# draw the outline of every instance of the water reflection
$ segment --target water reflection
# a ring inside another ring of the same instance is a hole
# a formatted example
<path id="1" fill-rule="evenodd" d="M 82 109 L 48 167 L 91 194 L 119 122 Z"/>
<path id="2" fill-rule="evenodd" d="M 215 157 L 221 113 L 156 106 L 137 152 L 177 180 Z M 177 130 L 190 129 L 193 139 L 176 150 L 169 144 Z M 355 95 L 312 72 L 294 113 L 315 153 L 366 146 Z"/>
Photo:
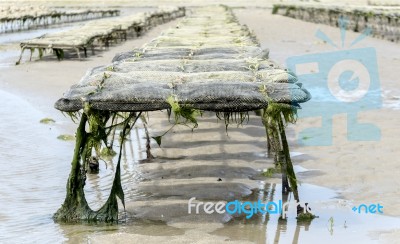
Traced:
<path id="1" fill-rule="evenodd" d="M 248 240 L 257 243 L 279 243 L 283 234 L 286 240 L 290 234 L 292 236 L 291 243 L 298 243 L 302 231 L 308 231 L 312 221 L 299 221 L 295 220 L 296 216 L 294 211 L 291 211 L 291 215 L 284 219 L 278 214 L 267 214 L 269 213 L 261 214 L 259 213 L 255 215 L 249 220 L 243 216 L 228 223 L 226 227 L 213 232 L 213 234 L 227 236 L 235 240 Z M 277 202 L 281 199 L 283 204 L 289 200 L 289 195 L 283 195 L 283 199 L 279 197 L 281 189 L 281 185 L 277 184 L 270 184 L 266 183 L 260 189 L 256 189 L 254 194 L 242 200 L 245 201 L 256 202 L 259 200 L 264 203 L 269 202 Z M 290 230 L 293 224 L 295 225 L 294 231 Z M 288 243 L 290 242 L 280 242 L 282 243 Z"/>
<path id="2" fill-rule="evenodd" d="M 265 149 L 260 147 L 259 152 L 247 153 L 243 144 L 237 149 L 237 143 L 219 143 L 217 151 L 200 149 L 206 154 L 198 155 L 199 147 L 208 147 L 205 143 L 191 147 L 186 143 L 185 150 L 175 151 L 175 143 L 185 145 L 180 136 L 188 137 L 185 131 L 173 134 L 171 139 L 174 143 L 165 146 L 166 150 L 158 159 L 145 163 L 139 163 L 145 156 L 145 132 L 139 123 L 131 135 L 123 150 L 122 179 L 128 205 L 127 212 L 121 212 L 120 226 L 94 226 L 81 225 L 80 232 L 75 232 L 75 226 L 60 225 L 65 237 L 71 240 L 83 240 L 100 241 L 116 234 L 125 241 L 129 242 L 130 234 L 142 236 L 149 244 L 152 236 L 162 236 L 164 240 L 179 240 L 191 242 L 201 235 L 217 238 L 221 237 L 233 241 L 248 241 L 256 243 L 319 243 L 322 239 L 326 243 L 336 243 L 352 241 L 373 242 L 368 234 L 371 230 L 387 229 L 400 224 L 399 219 L 382 216 L 367 216 L 355 215 L 351 210 L 351 202 L 342 200 L 333 190 L 308 184 L 301 184 L 299 191 L 302 202 L 308 202 L 314 213 L 320 217 L 310 222 L 301 222 L 296 219 L 296 208 L 289 208 L 287 219 L 283 219 L 277 214 L 257 214 L 247 220 L 243 214 L 229 218 L 222 216 L 187 215 L 188 200 L 195 195 L 198 200 L 227 201 L 237 199 L 241 201 L 262 202 L 294 201 L 291 194 L 282 196 L 282 185 L 274 183 L 274 179 L 251 180 L 247 178 L 260 173 L 254 169 L 259 164 L 265 165 L 265 155 L 260 152 Z M 111 160 L 107 169 L 101 170 L 99 175 L 88 178 L 88 185 L 85 190 L 91 203 L 96 202 L 98 208 L 106 199 L 111 185 L 113 173 Z M 207 132 L 216 136 L 213 140 L 223 140 L 225 132 L 216 128 L 206 128 Z M 246 157 L 238 159 L 227 153 L 232 151 Z M 251 194 L 247 194 L 250 180 L 257 185 L 252 188 Z M 253 171 L 247 169 L 242 165 L 248 165 Z M 224 178 L 223 182 L 217 181 L 218 177 Z M 214 227 L 214 223 L 224 223 Z M 230 138 L 234 138 L 233 131 Z M 104 171 L 111 171 L 107 175 Z M 104 184 L 108 176 L 108 183 Z M 173 151 L 168 155 L 167 151 Z M 169 155 L 175 155 L 170 159 Z"/>

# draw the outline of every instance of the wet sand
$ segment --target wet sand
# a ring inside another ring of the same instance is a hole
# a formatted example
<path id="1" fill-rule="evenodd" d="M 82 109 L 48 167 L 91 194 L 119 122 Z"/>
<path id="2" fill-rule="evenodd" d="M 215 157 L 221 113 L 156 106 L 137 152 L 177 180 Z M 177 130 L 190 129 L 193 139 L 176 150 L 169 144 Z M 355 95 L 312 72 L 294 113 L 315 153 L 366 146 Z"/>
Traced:
<path id="1" fill-rule="evenodd" d="M 206 113 L 199 121 L 199 128 L 193 131 L 185 127 L 177 127 L 165 138 L 161 149 L 153 143 L 153 154 L 159 157 L 152 162 L 139 164 L 139 159 L 144 159 L 143 132 L 139 123 L 136 136 L 130 140 L 138 145 L 125 148 L 127 158 L 123 167 L 123 185 L 127 200 L 127 216 L 130 222 L 117 227 L 82 226 L 83 231 L 75 226 L 50 224 L 49 213 L 46 222 L 61 233 L 57 240 L 67 239 L 71 242 L 116 243 L 136 242 L 157 243 L 168 240 L 175 243 L 215 243 L 227 241 L 241 243 L 245 241 L 263 243 L 280 240 L 283 244 L 297 239 L 301 243 L 315 243 L 319 240 L 329 243 L 345 243 L 352 241 L 394 243 L 399 232 L 391 232 L 399 226 L 399 183 L 396 152 L 400 149 L 399 139 L 396 135 L 396 119 L 400 116 L 395 97 L 399 92 L 395 72 L 400 63 L 400 51 L 397 45 L 382 40 L 367 38 L 359 46 L 374 46 L 377 51 L 383 95 L 383 109 L 365 112 L 360 115 L 363 120 L 376 124 L 382 129 L 382 139 L 377 142 L 349 142 L 346 138 L 346 117 L 340 114 L 334 118 L 334 142 L 332 146 L 322 147 L 304 147 L 296 143 L 296 133 L 317 123 L 319 121 L 301 119 L 289 130 L 292 153 L 298 155 L 293 160 L 301 182 L 301 198 L 309 202 L 322 202 L 322 209 L 330 207 L 335 210 L 319 212 L 320 217 L 309 226 L 297 225 L 293 217 L 285 224 L 279 223 L 275 215 L 266 220 L 259 216 L 249 223 L 240 218 L 232 224 L 224 224 L 228 219 L 220 215 L 187 215 L 187 200 L 194 196 L 215 201 L 242 198 L 247 199 L 280 200 L 280 177 L 260 178 L 261 171 L 272 166 L 272 160 L 266 157 L 265 131 L 258 117 L 251 115 L 249 124 L 242 127 L 230 126 L 227 136 L 223 122 L 216 123 L 216 118 Z M 74 60 L 57 61 L 53 58 L 40 61 L 24 62 L 20 66 L 0 67 L 0 90 L 13 94 L 24 100 L 40 113 L 35 120 L 25 121 L 25 127 L 37 122 L 40 116 L 53 118 L 57 123 L 49 127 L 56 131 L 49 134 L 42 132 L 48 139 L 47 146 L 57 145 L 61 148 L 53 152 L 64 157 L 43 159 L 45 163 L 64 165 L 59 170 L 63 174 L 47 177 L 57 177 L 58 195 L 51 198 L 53 212 L 62 203 L 65 184 L 74 143 L 55 140 L 55 134 L 74 134 L 76 125 L 53 108 L 53 104 L 69 86 L 79 81 L 87 69 L 109 63 L 116 53 L 130 50 L 148 42 L 165 28 L 174 26 L 176 21 L 155 28 L 139 39 L 127 41 L 82 61 Z M 331 51 L 331 47 L 315 38 L 314 33 L 319 28 L 335 40 L 340 39 L 338 29 L 271 15 L 269 9 L 236 9 L 236 13 L 240 22 L 254 30 L 263 47 L 271 49 L 270 58 L 283 64 L 288 57 L 312 52 Z M 112 178 L 112 164 L 108 163 L 107 168 L 102 164 L 100 176 L 92 175 L 88 177 L 87 194 L 92 207 L 99 207 L 106 198 Z M 350 209 L 352 205 L 361 203 L 382 203 L 386 216 L 355 216 Z M 170 127 L 164 112 L 150 113 L 150 134 L 159 135 Z M 335 235 L 331 234 L 327 228 L 328 220 L 335 215 Z M 13 152 L 24 156 L 35 148 Z M 353 40 L 358 34 L 348 33 L 348 39 Z M 254 196 L 251 189 L 261 189 Z M 25 112 L 18 109 L 16 114 Z"/>

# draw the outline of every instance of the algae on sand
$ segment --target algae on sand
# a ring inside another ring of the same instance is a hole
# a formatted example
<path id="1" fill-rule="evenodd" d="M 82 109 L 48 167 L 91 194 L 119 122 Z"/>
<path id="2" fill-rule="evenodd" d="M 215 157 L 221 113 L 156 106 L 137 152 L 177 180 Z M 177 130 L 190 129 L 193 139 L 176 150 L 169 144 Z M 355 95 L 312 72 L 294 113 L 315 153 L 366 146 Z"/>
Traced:
<path id="1" fill-rule="evenodd" d="M 64 135 L 59 135 L 57 138 L 57 139 L 65 141 L 71 141 L 75 140 L 75 136 L 71 135 L 70 135 L 62 134 Z"/>
<path id="2" fill-rule="evenodd" d="M 45 124 L 49 124 L 56 123 L 54 122 L 56 121 L 51 118 L 44 118 L 40 120 L 40 123 Z"/>

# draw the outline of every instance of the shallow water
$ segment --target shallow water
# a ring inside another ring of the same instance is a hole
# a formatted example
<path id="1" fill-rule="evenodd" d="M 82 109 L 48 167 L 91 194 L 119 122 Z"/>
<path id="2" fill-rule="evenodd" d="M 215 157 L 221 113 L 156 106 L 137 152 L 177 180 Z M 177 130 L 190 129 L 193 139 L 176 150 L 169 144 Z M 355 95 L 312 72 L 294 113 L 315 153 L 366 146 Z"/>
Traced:
<path id="1" fill-rule="evenodd" d="M 57 123 L 53 125 L 40 124 L 39 122 L 44 116 L 25 101 L 8 93 L 0 91 L 0 130 L 0 193 L 2 197 L 0 203 L 0 242 L 7 243 L 35 242 L 39 243 L 76 242 L 100 242 L 108 235 L 119 233 L 119 237 L 125 234 L 137 234 L 145 236 L 156 236 L 186 238 L 185 229 L 178 228 L 165 223 L 142 220 L 130 220 L 127 224 L 123 221 L 118 225 L 94 225 L 82 224 L 70 225 L 54 223 L 51 217 L 65 198 L 65 185 L 70 167 L 69 161 L 73 150 L 73 142 L 58 141 Z M 341 199 L 339 195 L 330 189 L 302 183 L 300 190 L 301 200 L 309 203 L 314 213 L 320 217 L 307 224 L 297 224 L 294 211 L 290 211 L 287 221 L 280 221 L 277 215 L 258 215 L 246 221 L 243 217 L 236 219 L 209 232 L 214 236 L 223 236 L 232 240 L 246 240 L 259 243 L 316 243 L 323 239 L 325 243 L 347 243 L 351 240 L 368 243 L 376 241 L 370 231 L 387 230 L 400 224 L 400 219 L 378 215 L 354 213 L 351 209 L 353 203 Z M 134 129 L 131 140 L 136 146 L 127 146 L 125 150 L 126 157 L 122 165 L 123 188 L 129 185 L 134 188 L 141 176 L 139 160 L 145 157 L 143 149 L 143 130 Z M 87 197 L 92 208 L 97 208 L 107 198 L 113 176 L 113 163 L 101 163 L 100 175 L 88 175 L 86 190 Z M 260 181 L 257 192 L 242 200 L 255 201 L 279 201 L 280 197 L 280 185 Z M 128 190 L 127 202 L 136 197 Z M 305 168 L 295 167 L 299 174 L 306 172 Z M 302 153 L 292 153 L 294 159 Z M 167 206 L 164 211 L 169 211 Z"/>
<path id="2" fill-rule="evenodd" d="M 2 242 L 22 242 L 43 240 L 41 233 L 46 232 L 48 240 L 59 241 L 64 239 L 58 227 L 51 219 L 51 214 L 59 207 L 59 202 L 51 199 L 62 199 L 64 195 L 64 186 L 69 166 L 65 161 L 73 145 L 65 143 L 57 143 L 56 132 L 49 126 L 38 123 L 44 116 L 37 111 L 28 103 L 10 94 L 0 91 L 0 118 L 0 152 L 0 193 L 1 197 L 0 206 L 0 229 Z"/>
<path id="3" fill-rule="evenodd" d="M 66 236 L 63 228 L 53 222 L 52 215 L 60 206 L 65 196 L 65 186 L 70 168 L 70 161 L 74 146 L 74 142 L 62 141 L 58 140 L 57 124 L 51 125 L 38 123 L 45 116 L 25 101 L 13 95 L 0 90 L 0 132 L 0 186 L 0 193 L 1 197 L 0 204 L 0 242 L 15 243 L 27 242 L 52 243 L 63 241 L 71 232 L 73 236 L 80 233 L 85 232 L 80 227 L 78 231 L 74 231 L 74 227 L 66 226 L 67 234 Z M 113 167 L 101 164 L 101 170 L 99 175 L 89 175 L 87 182 L 87 197 L 89 202 L 101 201 L 97 204 L 91 204 L 93 208 L 100 206 L 100 202 L 106 198 L 110 188 L 113 175 Z M 134 170 L 125 167 L 123 177 L 132 176 Z M 137 148 L 133 148 L 134 152 L 139 157 L 143 156 Z M 92 227 L 88 226 L 86 231 L 90 232 Z"/>

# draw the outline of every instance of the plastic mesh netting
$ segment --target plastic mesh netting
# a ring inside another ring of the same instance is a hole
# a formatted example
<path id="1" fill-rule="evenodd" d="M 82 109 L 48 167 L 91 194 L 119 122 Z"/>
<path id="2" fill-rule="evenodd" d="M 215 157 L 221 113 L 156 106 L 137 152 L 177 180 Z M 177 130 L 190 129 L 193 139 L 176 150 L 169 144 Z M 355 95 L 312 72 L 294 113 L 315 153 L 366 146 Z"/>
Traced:
<path id="1" fill-rule="evenodd" d="M 285 103 L 295 106 L 310 99 L 310 94 L 298 84 L 296 76 L 268 59 L 268 51 L 261 49 L 255 37 L 246 26 L 240 25 L 230 10 L 224 7 L 205 7 L 193 9 L 175 28 L 166 31 L 161 35 L 143 47 L 126 53 L 118 54 L 110 65 L 95 68 L 88 72 L 77 85 L 72 86 L 55 105 L 58 110 L 70 112 L 77 111 L 83 108 L 85 103 L 89 103 L 93 109 L 113 111 L 150 111 L 171 108 L 167 100 L 172 96 L 179 104 L 202 110 L 239 112 L 266 108 L 269 102 Z"/>

